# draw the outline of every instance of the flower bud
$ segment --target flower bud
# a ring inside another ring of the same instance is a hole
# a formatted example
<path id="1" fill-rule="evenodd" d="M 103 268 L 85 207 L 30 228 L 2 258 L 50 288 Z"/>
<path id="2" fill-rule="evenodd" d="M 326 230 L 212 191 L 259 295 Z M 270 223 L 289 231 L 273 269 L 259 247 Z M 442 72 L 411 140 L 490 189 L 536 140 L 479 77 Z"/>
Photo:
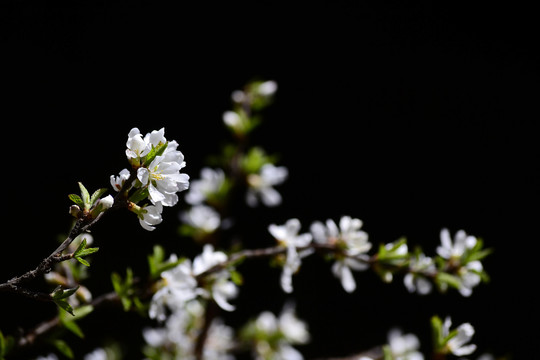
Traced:
<path id="1" fill-rule="evenodd" d="M 101 213 L 111 208 L 114 203 L 114 198 L 110 195 L 98 200 L 95 204 L 91 211 L 91 214 L 93 218 L 95 218 Z"/>
<path id="2" fill-rule="evenodd" d="M 75 205 L 71 205 L 69 211 L 70 214 L 76 218 L 79 218 L 81 213 L 81 210 L 79 206 Z"/>

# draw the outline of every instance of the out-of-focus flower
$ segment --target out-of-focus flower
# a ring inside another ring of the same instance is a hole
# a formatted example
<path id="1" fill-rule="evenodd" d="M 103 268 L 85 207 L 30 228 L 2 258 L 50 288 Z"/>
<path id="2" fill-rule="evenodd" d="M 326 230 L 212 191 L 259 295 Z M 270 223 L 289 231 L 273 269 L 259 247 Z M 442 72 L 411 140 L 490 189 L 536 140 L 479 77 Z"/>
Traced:
<path id="1" fill-rule="evenodd" d="M 207 167 L 201 169 L 199 179 L 192 180 L 188 191 L 185 196 L 186 202 L 192 205 L 198 205 L 202 204 L 211 196 L 219 192 L 225 181 L 225 174 L 223 170 L 218 168 L 214 169 Z"/>
<path id="2" fill-rule="evenodd" d="M 349 216 L 341 216 L 339 223 L 339 228 L 332 219 L 327 219 L 326 225 L 319 221 L 313 222 L 310 228 L 315 243 L 336 246 L 342 253 L 337 252 L 335 256 L 336 260 L 332 267 L 332 271 L 335 276 L 339 278 L 345 291 L 352 292 L 356 289 L 356 283 L 350 269 L 360 271 L 369 268 L 369 257 L 365 254 L 371 249 L 372 245 L 368 240 L 368 234 L 359 228 L 363 227 L 361 219 L 354 219 Z"/>
<path id="3" fill-rule="evenodd" d="M 409 272 L 404 277 L 404 282 L 405 286 L 410 293 L 416 292 L 422 295 L 429 294 L 432 290 L 433 286 L 430 280 L 425 276 L 434 274 L 437 270 L 432 258 L 428 257 L 424 253 L 420 253 L 415 256 L 411 256 L 409 264 Z"/>
<path id="4" fill-rule="evenodd" d="M 394 360 L 423 360 L 424 358 L 423 354 L 418 351 L 420 346 L 420 342 L 416 335 L 411 333 L 407 334 L 403 334 L 401 330 L 397 328 L 394 328 L 389 331 L 388 336 L 388 343 L 390 351 Z"/>
<path id="5" fill-rule="evenodd" d="M 475 332 L 474 327 L 469 323 L 463 323 L 457 327 L 457 333 L 453 337 L 448 340 L 446 344 L 446 348 L 453 354 L 457 356 L 469 355 L 473 353 L 476 349 L 476 344 L 468 344 L 471 340 Z M 450 317 L 448 315 L 443 323 L 442 330 L 442 336 L 446 337 L 450 334 L 452 322 Z"/>
<path id="6" fill-rule="evenodd" d="M 213 274 L 210 280 L 211 286 L 210 292 L 212 297 L 221 308 L 227 311 L 232 311 L 236 308 L 227 301 L 236 297 L 238 293 L 238 288 L 233 282 L 229 280 L 230 274 L 228 270 L 224 269 Z M 195 277 L 217 265 L 225 262 L 228 258 L 226 254 L 220 251 L 215 251 L 211 244 L 206 244 L 203 249 L 203 252 L 194 259 L 193 264 L 193 273 Z"/>
<path id="7" fill-rule="evenodd" d="M 282 195 L 273 187 L 284 182 L 288 176 L 288 169 L 282 165 L 278 167 L 270 163 L 262 165 L 258 174 L 253 173 L 248 175 L 247 180 L 249 186 L 246 193 L 246 201 L 249 206 L 253 207 L 257 206 L 260 202 L 269 207 L 274 207 L 280 205 L 282 201 Z"/>
<path id="8" fill-rule="evenodd" d="M 190 226 L 207 234 L 211 233 L 218 229 L 221 223 L 221 221 L 219 213 L 211 207 L 206 205 L 195 205 L 188 210 L 180 213 L 180 219 L 186 224 Z"/>
<path id="9" fill-rule="evenodd" d="M 201 294 L 201 291 L 197 289 L 197 282 L 192 273 L 191 261 L 187 259 L 171 269 L 162 272 L 161 276 L 163 281 L 163 285 L 153 296 L 150 304 L 149 313 L 150 318 L 164 321 L 167 317 L 167 309 L 174 311 L 178 309 L 182 309 L 186 303 Z M 175 261 L 175 257 L 171 260 Z"/>
<path id="10" fill-rule="evenodd" d="M 453 258 L 458 259 L 464 254 L 467 249 L 471 249 L 475 246 L 477 241 L 476 237 L 465 234 L 467 233 L 463 230 L 457 231 L 452 242 L 449 230 L 447 228 L 443 228 L 440 233 L 441 245 L 437 247 L 436 252 L 443 258 L 449 260 Z"/>
<path id="11" fill-rule="evenodd" d="M 309 233 L 299 234 L 301 224 L 298 219 L 290 219 L 283 225 L 279 225 L 273 224 L 269 225 L 268 229 L 271 234 L 277 241 L 278 245 L 286 248 L 286 260 L 283 269 L 281 279 L 281 286 L 285 292 L 290 293 L 293 291 L 292 282 L 292 275 L 301 267 L 301 256 L 296 248 L 302 248 L 308 246 L 312 240 L 312 235 Z"/>

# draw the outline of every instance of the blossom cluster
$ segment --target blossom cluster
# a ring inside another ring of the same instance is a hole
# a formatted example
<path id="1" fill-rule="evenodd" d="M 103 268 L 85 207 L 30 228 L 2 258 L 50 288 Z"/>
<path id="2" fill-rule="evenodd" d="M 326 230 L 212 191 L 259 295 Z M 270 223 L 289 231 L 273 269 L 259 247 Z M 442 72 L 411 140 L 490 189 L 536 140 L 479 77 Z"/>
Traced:
<path id="1" fill-rule="evenodd" d="M 294 302 L 288 301 L 279 315 L 263 310 L 237 330 L 227 325 L 221 311 L 232 312 L 236 310 L 242 277 L 237 268 L 245 259 L 266 257 L 280 269 L 279 285 L 287 296 L 294 292 L 293 278 L 300 271 L 304 258 L 319 255 L 328 262 L 330 271 L 347 294 L 357 290 L 356 272 L 373 270 L 383 282 L 390 283 L 403 274 L 402 283 L 408 292 L 426 296 L 436 289 L 443 293 L 452 288 L 464 297 L 471 296 L 476 286 L 488 279 L 481 260 L 490 253 L 481 240 L 459 229 L 453 236 L 447 228 L 441 229 L 434 256 L 429 256 L 418 246 L 411 251 L 406 238 L 376 245 L 371 242 L 362 220 L 346 214 L 338 219 L 314 220 L 304 232 L 299 218 L 291 218 L 281 224 L 271 223 L 265 228 L 275 242 L 271 248 L 244 249 L 240 240 L 232 239 L 229 249 L 224 246 L 221 230 L 228 230 L 236 226 L 229 203 L 240 200 L 250 211 L 258 206 L 277 207 L 283 203 L 282 195 L 276 188 L 287 180 L 290 171 L 261 148 L 248 146 L 247 137 L 261 123 L 257 112 L 270 103 L 277 89 L 275 81 L 256 81 L 232 94 L 233 109 L 223 113 L 222 122 L 234 136 L 236 143 L 225 146 L 221 157 L 215 157 L 211 165 L 202 167 L 198 178 L 192 179 L 182 171 L 187 164 L 177 142 L 166 138 L 164 128 L 143 134 L 135 127 L 129 130 L 125 153 L 130 166 L 109 177 L 116 196 L 101 197 L 107 189 L 99 189 L 92 196 L 80 182 L 81 195 L 69 195 L 73 203 L 70 213 L 78 219 L 96 221 L 102 213 L 113 207 L 124 207 L 136 214 L 143 229 L 153 231 L 163 220 L 163 209 L 179 204 L 179 193 L 184 191 L 185 207 L 177 212 L 180 221 L 179 234 L 190 237 L 200 248 L 200 253 L 192 258 L 178 256 L 174 251 L 166 258 L 164 249 L 157 244 L 148 260 L 150 273 L 140 290 L 129 267 L 125 281 L 115 272 L 111 277 L 116 296 L 126 311 L 135 309 L 148 318 L 148 325 L 141 329 L 145 344 L 142 350 L 147 359 L 234 360 L 236 353 L 248 351 L 255 360 L 304 360 L 298 347 L 311 341 L 308 324 L 297 316 Z M 83 285 L 64 290 L 70 284 L 84 280 L 89 262 L 83 258 L 99 249 L 86 247 L 94 240 L 88 233 L 82 233 L 67 248 L 68 254 L 62 255 L 69 261 L 58 265 L 44 276 L 48 283 L 61 286 L 50 295 L 54 302 L 72 315 L 75 307 L 79 318 L 92 311 L 92 293 Z M 450 315 L 443 320 L 435 315 L 431 320 L 434 355 L 463 357 L 473 354 L 478 346 L 471 343 L 475 330 L 469 322 L 453 328 Z M 368 351 L 357 356 L 357 360 L 424 360 L 419 337 L 395 327 L 388 332 L 386 340 L 373 354 Z M 101 360 L 111 357 L 103 347 L 84 355 L 84 360 Z M 83 332 L 73 320 L 60 316 L 60 323 L 79 337 Z M 475 360 L 494 360 L 486 354 Z M 55 353 L 39 359 L 57 359 Z"/>
<path id="2" fill-rule="evenodd" d="M 333 219 L 327 219 L 325 223 L 316 220 L 311 224 L 309 232 L 300 233 L 301 223 L 297 218 L 290 219 L 283 225 L 270 224 L 267 231 L 276 239 L 278 246 L 285 248 L 285 256 L 281 278 L 281 287 L 287 293 L 293 292 L 292 277 L 300 268 L 303 257 L 313 254 L 318 249 L 330 251 L 330 256 L 334 261 L 331 268 L 332 272 L 340 281 L 345 291 L 350 293 L 356 289 L 356 282 L 352 271 L 361 271 L 373 268 L 385 282 L 392 282 L 395 273 L 404 272 L 403 282 L 408 291 L 424 295 L 432 291 L 434 282 L 443 293 L 450 287 L 456 288 L 463 296 L 470 296 L 475 286 L 486 280 L 487 276 L 483 270 L 481 259 L 490 252 L 483 249 L 481 240 L 460 230 L 456 232 L 453 241 L 447 228 L 443 228 L 440 233 L 441 244 L 436 248 L 437 256 L 430 257 L 418 250 L 410 254 L 405 238 L 382 245 L 375 257 L 367 254 L 373 247 L 366 232 L 362 230 L 363 222 L 359 219 L 348 216 L 342 216 L 339 221 L 339 226 Z"/>
<path id="3" fill-rule="evenodd" d="M 180 172 L 186 165 L 183 153 L 177 149 L 179 145 L 175 140 L 169 141 L 164 136 L 164 128 L 152 131 L 143 137 L 138 128 L 132 128 L 128 135 L 126 154 L 132 170 L 125 169 L 121 170 L 118 176 L 110 175 L 110 183 L 115 191 L 127 193 L 131 190 L 136 190 L 129 197 L 128 208 L 138 216 L 142 227 L 150 231 L 154 230 L 156 225 L 162 222 L 162 212 L 164 206 L 171 207 L 177 204 L 179 199 L 177 193 L 189 189 L 189 175 Z M 143 205 L 138 205 L 139 202 L 146 199 L 150 202 Z"/>
<path id="4" fill-rule="evenodd" d="M 215 266 L 224 263 L 227 259 L 227 255 L 220 251 L 215 251 L 212 245 L 208 244 L 204 246 L 203 252 L 192 260 L 184 259 L 177 265 L 171 269 L 162 272 L 160 288 L 153 295 L 149 310 L 149 317 L 163 322 L 167 317 L 169 312 L 175 312 L 184 308 L 187 303 L 198 298 L 212 299 L 223 309 L 227 311 L 232 311 L 236 308 L 228 301 L 238 295 L 238 287 L 230 279 L 230 271 L 227 269 L 212 272 L 211 276 L 207 277 L 203 285 L 198 282 L 197 277 L 201 275 Z M 177 262 L 177 256 L 173 254 L 168 262 Z"/>

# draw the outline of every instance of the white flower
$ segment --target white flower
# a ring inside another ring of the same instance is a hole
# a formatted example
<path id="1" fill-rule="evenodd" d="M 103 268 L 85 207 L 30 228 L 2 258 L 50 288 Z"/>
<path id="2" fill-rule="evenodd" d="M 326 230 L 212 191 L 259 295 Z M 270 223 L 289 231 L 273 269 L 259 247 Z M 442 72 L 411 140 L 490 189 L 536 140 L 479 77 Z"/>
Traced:
<path id="1" fill-rule="evenodd" d="M 150 205 L 146 206 L 142 209 L 142 218 L 139 218 L 140 225 L 146 230 L 151 231 L 155 230 L 155 225 L 162 223 L 162 218 L 161 214 L 163 210 L 163 205 L 159 202 L 154 205 Z"/>
<path id="2" fill-rule="evenodd" d="M 476 345 L 472 344 L 466 345 L 472 338 L 475 332 L 473 326 L 469 323 L 464 323 L 457 327 L 457 334 L 453 337 L 447 341 L 446 345 L 449 351 L 454 355 L 459 356 L 468 355 L 472 353 L 476 350 Z M 442 329 L 442 334 L 443 338 L 448 336 L 452 322 L 450 317 L 446 317 Z"/>
<path id="3" fill-rule="evenodd" d="M 230 274 L 227 270 L 223 270 L 214 274 L 211 289 L 211 294 L 215 302 L 223 309 L 227 311 L 232 311 L 236 308 L 228 302 L 228 300 L 237 296 L 238 292 L 238 288 L 233 282 L 229 280 Z M 224 263 L 228 258 L 226 254 L 220 251 L 214 251 L 212 244 L 206 244 L 203 249 L 203 252 L 194 259 L 193 264 L 193 273 L 195 276 L 199 275 L 217 265 Z"/>
<path id="4" fill-rule="evenodd" d="M 257 89 L 257 93 L 262 96 L 271 96 L 276 92 L 278 87 L 276 82 L 271 80 L 263 82 L 259 85 Z"/>
<path id="5" fill-rule="evenodd" d="M 455 235 L 453 241 L 448 230 L 443 228 L 440 235 L 442 245 L 437 247 L 437 252 L 441 257 L 451 261 L 459 260 L 464 255 L 466 251 L 473 248 L 477 243 L 476 237 L 468 235 L 463 230 L 459 230 Z M 471 261 L 460 267 L 457 274 L 460 281 L 460 285 L 458 289 L 461 295 L 468 297 L 472 294 L 472 289 L 481 282 L 481 277 L 479 274 L 483 269 L 481 262 L 477 260 Z"/>
<path id="6" fill-rule="evenodd" d="M 255 347 L 256 352 L 255 359 L 265 359 L 269 358 L 284 360 L 302 360 L 303 358 L 300 352 L 291 346 L 291 344 L 304 344 L 308 342 L 310 338 L 307 328 L 307 324 L 296 317 L 294 306 L 287 304 L 282 311 L 278 318 L 272 313 L 268 311 L 261 312 L 255 320 L 255 326 L 258 331 L 266 335 L 263 339 L 259 340 Z M 271 339 L 278 340 L 271 344 L 265 339 Z"/>
<path id="7" fill-rule="evenodd" d="M 313 222 L 310 228 L 312 234 L 315 242 L 323 244 L 339 244 L 345 247 L 346 254 L 352 256 L 368 252 L 371 249 L 372 245 L 368 240 L 368 234 L 362 230 L 360 230 L 363 224 L 360 219 L 352 218 L 349 216 L 341 216 L 339 223 L 339 228 L 332 219 L 327 219 L 326 226 L 320 221 Z"/>
<path id="8" fill-rule="evenodd" d="M 249 206 L 254 207 L 258 205 L 260 200 L 265 206 L 273 207 L 281 204 L 282 200 L 281 194 L 272 186 L 278 185 L 284 182 L 288 176 L 288 169 L 282 166 L 278 167 L 268 162 L 261 167 L 259 174 L 250 174 L 247 179 L 249 187 L 246 194 L 246 201 Z"/>
<path id="9" fill-rule="evenodd" d="M 173 311 L 183 308 L 186 302 L 194 299 L 202 293 L 197 288 L 197 282 L 192 272 L 191 261 L 187 259 L 182 262 L 173 268 L 165 271 L 161 274 L 164 284 L 153 296 L 150 304 L 149 313 L 150 318 L 163 321 L 167 318 L 166 310 L 167 308 Z"/>
<path id="10" fill-rule="evenodd" d="M 233 111 L 225 111 L 222 116 L 223 121 L 225 125 L 233 129 L 243 130 L 246 125 L 246 122 L 240 116 L 237 112 Z"/>
<path id="11" fill-rule="evenodd" d="M 354 292 L 356 288 L 356 284 L 351 270 L 361 271 L 366 269 L 370 266 L 365 262 L 359 261 L 355 259 L 351 258 L 343 258 L 338 260 L 333 264 L 331 269 L 333 274 L 341 281 L 342 286 L 344 290 L 350 293 Z"/>
<path id="12" fill-rule="evenodd" d="M 91 352 L 87 354 L 84 356 L 84 360 L 108 360 L 107 353 L 104 348 L 96 348 Z"/>
<path id="13" fill-rule="evenodd" d="M 464 266 L 460 268 L 459 272 L 460 282 L 460 286 L 458 290 L 460 294 L 466 297 L 470 296 L 472 293 L 472 289 L 481 282 L 481 276 L 477 273 L 482 272 L 483 268 L 481 261 L 471 261 Z"/>
<path id="14" fill-rule="evenodd" d="M 165 144 L 167 141 L 164 135 L 164 128 L 159 129 L 161 130 L 154 130 L 150 133 L 147 133 L 144 138 L 144 141 L 152 147 L 157 147 L 158 145 Z"/>
<path id="15" fill-rule="evenodd" d="M 205 167 L 200 170 L 200 179 L 191 181 L 189 189 L 185 196 L 186 202 L 192 205 L 197 205 L 201 204 L 208 199 L 208 196 L 217 193 L 223 185 L 225 181 L 225 174 L 222 169 L 214 169 Z"/>
<path id="16" fill-rule="evenodd" d="M 124 170 L 120 171 L 119 176 L 110 175 L 110 182 L 113 188 L 117 192 L 121 190 L 125 182 L 129 179 L 130 175 L 130 172 L 126 169 L 122 169 Z"/>
<path id="17" fill-rule="evenodd" d="M 98 200 L 100 205 L 102 208 L 103 209 L 107 209 L 111 208 L 114 203 L 114 198 L 110 195 Z"/>
<path id="18" fill-rule="evenodd" d="M 415 334 L 403 334 L 400 329 L 394 328 L 389 331 L 388 336 L 388 341 L 392 355 L 394 360 L 423 360 L 424 358 L 422 354 L 418 350 L 421 344 Z"/>
<path id="19" fill-rule="evenodd" d="M 53 353 L 51 353 L 46 356 L 39 356 L 34 360 L 58 360 L 58 357 Z"/>
<path id="20" fill-rule="evenodd" d="M 281 285 L 284 291 L 288 293 L 292 292 L 292 275 L 300 268 L 301 262 L 301 254 L 298 253 L 297 248 L 302 248 L 308 246 L 312 240 L 312 236 L 310 233 L 298 234 L 301 227 L 300 221 L 297 219 L 290 219 L 285 224 L 280 226 L 273 224 L 269 225 L 268 229 L 271 234 L 278 242 L 280 246 L 286 247 L 286 260 L 283 269 L 281 279 Z"/>
<path id="21" fill-rule="evenodd" d="M 281 332 L 284 336 L 287 341 L 294 344 L 303 344 L 308 342 L 310 338 L 306 323 L 300 320 L 296 315 L 295 309 L 293 305 L 287 304 L 282 311 L 278 319 L 278 325 Z"/>
<path id="22" fill-rule="evenodd" d="M 234 360 L 234 356 L 227 353 L 232 350 L 234 346 L 234 330 L 230 327 L 224 324 L 222 318 L 214 318 L 211 323 L 208 332 L 203 352 L 203 360 Z"/>
<path id="23" fill-rule="evenodd" d="M 143 138 L 138 128 L 132 128 L 128 135 L 128 139 L 126 145 L 127 147 L 126 152 L 126 156 L 130 159 L 135 159 L 140 158 L 148 154 L 151 150 L 151 145 L 146 142 Z"/>
<path id="24" fill-rule="evenodd" d="M 214 208 L 204 205 L 196 205 L 191 208 L 187 211 L 180 213 L 180 219 L 187 224 L 206 233 L 211 233 L 218 229 L 221 223 L 220 215 Z"/>
<path id="25" fill-rule="evenodd" d="M 177 192 L 185 190 L 189 187 L 189 176 L 186 174 L 181 174 L 180 171 L 186 165 L 183 154 L 177 148 L 179 144 L 175 141 L 167 141 L 164 135 L 164 128 L 147 133 L 143 138 L 138 129 L 133 127 L 128 136 L 127 147 L 126 152 L 128 159 L 134 168 L 137 168 L 137 178 L 140 182 L 140 186 L 147 186 L 148 188 L 150 201 L 154 204 L 161 202 L 163 206 L 174 206 L 178 200 Z M 111 176 L 111 184 L 115 190 L 119 191 L 124 183 L 129 177 L 129 172 L 124 169 L 118 177 Z M 155 153 L 148 159 L 141 159 L 156 149 L 160 155 L 155 157 Z M 150 164 L 146 163 L 152 160 Z"/>
<path id="26" fill-rule="evenodd" d="M 459 258 L 464 254 L 467 249 L 471 249 L 476 245 L 477 239 L 473 236 L 467 235 L 465 231 L 461 230 L 457 231 L 454 237 L 454 240 L 452 241 L 448 229 L 443 228 L 440 233 L 441 245 L 437 247 L 436 251 L 441 257 L 446 259 Z"/>
<path id="27" fill-rule="evenodd" d="M 359 219 L 354 219 L 349 216 L 341 216 L 339 223 L 339 228 L 332 219 L 328 219 L 325 226 L 322 222 L 318 221 L 313 222 L 310 228 L 311 233 L 315 242 L 322 244 L 334 245 L 343 248 L 344 256 L 339 256 L 332 267 L 333 274 L 340 279 L 343 287 L 348 292 L 353 292 L 356 288 L 356 284 L 351 269 L 360 271 L 369 268 L 369 257 L 365 254 L 370 250 L 372 245 L 368 240 L 368 234 L 360 229 L 363 222 Z"/>
<path id="28" fill-rule="evenodd" d="M 161 156 L 156 156 L 154 160 L 149 164 L 148 168 L 141 167 L 137 171 L 137 177 L 143 186 L 148 185 L 149 197 L 150 201 L 154 204 L 160 202 L 165 206 L 174 206 L 178 201 L 177 192 L 185 190 L 189 187 L 189 176 L 179 172 L 186 165 L 183 160 L 183 156 L 169 156 L 165 153 Z M 171 146 L 171 141 L 167 147 Z"/>
<path id="29" fill-rule="evenodd" d="M 410 270 L 411 271 L 404 276 L 404 282 L 405 286 L 410 293 L 417 292 L 422 295 L 429 294 L 432 290 L 433 285 L 426 277 L 425 275 L 435 274 L 436 268 L 432 258 L 428 257 L 425 254 L 421 253 L 417 256 L 411 257 L 409 265 Z"/>

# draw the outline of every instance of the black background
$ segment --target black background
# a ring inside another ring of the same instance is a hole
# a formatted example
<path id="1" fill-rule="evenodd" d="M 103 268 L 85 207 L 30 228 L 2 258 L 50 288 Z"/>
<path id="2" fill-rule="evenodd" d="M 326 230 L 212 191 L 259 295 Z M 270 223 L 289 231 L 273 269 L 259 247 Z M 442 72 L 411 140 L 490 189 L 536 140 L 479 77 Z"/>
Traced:
<path id="1" fill-rule="evenodd" d="M 181 3 L 138 1 L 4 1 L 1 6 L 2 47 L 1 100 L 4 146 L 3 155 L 4 229 L 0 266 L 3 281 L 30 268 L 56 247 L 56 237 L 65 235 L 70 225 L 67 194 L 77 192 L 77 180 L 92 190 L 109 185 L 109 177 L 127 166 L 124 153 L 128 130 L 136 126 L 144 133 L 165 126 L 167 138 L 177 140 L 188 164 L 184 171 L 195 179 L 207 156 L 217 153 L 227 136 L 220 115 L 231 107 L 230 94 L 253 78 L 277 80 L 279 88 L 273 105 L 265 111 L 264 124 L 254 134 L 253 143 L 280 156 L 280 164 L 289 168 L 289 180 L 279 188 L 285 199 L 281 207 L 242 213 L 251 248 L 272 245 L 266 226 L 299 217 L 306 232 L 311 221 L 350 215 L 362 219 L 373 244 L 386 243 L 406 235 L 410 246 L 421 245 L 427 254 L 434 254 L 443 226 L 481 237 L 495 252 L 483 262 L 492 282 L 476 287 L 471 298 L 434 294 L 424 297 L 408 294 L 399 279 L 387 286 L 369 272 L 357 274 L 358 290 L 347 295 L 321 258 L 308 259 L 293 281 L 299 316 L 309 321 L 313 342 L 301 348 L 307 358 L 346 355 L 385 341 L 387 330 L 394 325 L 420 336 L 423 348 L 429 349 L 429 317 L 450 315 L 456 325 L 470 321 L 476 329 L 474 340 L 480 351 L 514 355 L 514 359 L 532 359 L 538 335 L 536 281 L 538 154 L 534 124 L 538 118 L 537 21 L 531 8 L 515 3 L 508 5 L 481 4 L 372 2 L 354 5 L 343 2 L 311 2 L 303 6 L 278 5 L 272 2 L 186 5 Z M 162 241 L 171 252 L 195 254 L 192 246 L 176 235 L 178 208 L 166 209 L 163 223 L 152 234 L 142 231 L 132 213 L 106 218 L 93 230 L 100 252 L 94 257 L 90 282 L 95 295 L 111 290 L 109 274 L 130 266 L 141 273 L 153 244 Z M 279 311 L 287 298 L 279 288 L 279 270 L 269 270 L 266 263 L 246 263 L 237 312 L 224 315 L 228 323 L 235 326 L 264 310 Z M 124 324 L 144 325 L 143 319 L 105 309 L 81 323 L 88 338 L 81 345 L 73 338 L 79 356 L 99 344 L 92 341 L 99 334 L 129 340 L 133 358 L 138 358 L 140 328 Z M 0 327 L 6 334 L 54 315 L 54 306 L 3 293 Z"/>

